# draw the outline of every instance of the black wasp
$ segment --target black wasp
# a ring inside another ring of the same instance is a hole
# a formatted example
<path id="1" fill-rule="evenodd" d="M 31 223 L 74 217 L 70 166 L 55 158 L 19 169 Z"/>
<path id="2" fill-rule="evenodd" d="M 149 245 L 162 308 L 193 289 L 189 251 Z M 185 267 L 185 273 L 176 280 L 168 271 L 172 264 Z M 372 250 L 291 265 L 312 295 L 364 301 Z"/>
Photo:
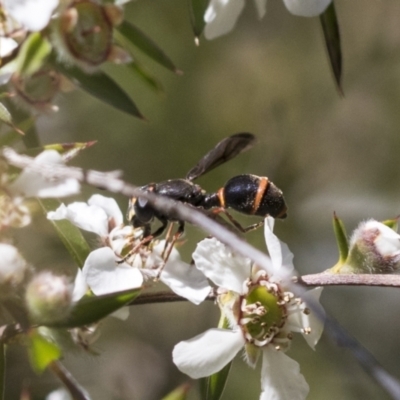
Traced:
<path id="1" fill-rule="evenodd" d="M 255 141 L 255 136 L 249 133 L 237 133 L 222 140 L 198 162 L 196 166 L 188 172 L 185 179 L 172 179 L 157 183 L 151 183 L 139 188 L 143 191 L 150 192 L 206 210 L 214 208 L 218 212 L 224 212 L 235 226 L 243 232 L 254 229 L 262 225 L 263 221 L 244 228 L 226 211 L 228 207 L 244 214 L 265 217 L 269 215 L 275 218 L 287 218 L 287 207 L 281 190 L 265 177 L 248 174 L 239 175 L 232 178 L 221 188 L 217 192 L 207 193 L 198 185 L 192 182 L 209 171 L 233 158 L 252 147 Z M 184 222 L 172 215 L 155 209 L 147 200 L 139 196 L 131 199 L 128 207 L 127 218 L 134 228 L 143 227 L 143 243 L 147 242 L 163 233 L 169 221 L 178 222 L 179 226 L 174 236 L 175 240 L 184 232 Z M 156 217 L 163 225 L 152 233 L 151 224 Z"/>

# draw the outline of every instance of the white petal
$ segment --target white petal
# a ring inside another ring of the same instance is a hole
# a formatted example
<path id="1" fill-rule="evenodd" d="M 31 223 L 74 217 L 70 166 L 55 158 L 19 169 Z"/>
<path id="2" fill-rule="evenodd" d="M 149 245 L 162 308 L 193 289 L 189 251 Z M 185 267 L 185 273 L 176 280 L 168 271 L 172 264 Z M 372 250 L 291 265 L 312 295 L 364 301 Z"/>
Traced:
<path id="1" fill-rule="evenodd" d="M 113 219 L 116 226 L 122 225 L 123 221 L 123 216 L 121 211 L 115 199 L 103 196 L 99 194 L 95 194 L 88 200 L 88 204 L 97 206 L 103 209 L 107 215 L 109 219 Z"/>
<path id="2" fill-rule="evenodd" d="M 263 18 L 266 13 L 266 8 L 267 0 L 254 0 L 258 15 L 258 16 L 260 19 Z"/>
<path id="3" fill-rule="evenodd" d="M 239 293 L 243 293 L 243 283 L 249 278 L 251 269 L 251 261 L 248 259 L 235 254 L 226 246 L 214 238 L 209 239 L 205 239 L 198 244 L 192 256 L 195 262 L 196 268 L 203 272 L 205 276 L 217 285 L 223 288 Z"/>
<path id="4" fill-rule="evenodd" d="M 238 18 L 244 7 L 245 1 L 243 0 L 211 0 L 211 1 L 205 13 L 204 18 L 206 25 L 204 31 L 206 38 L 210 40 L 227 33 L 232 30 L 235 25 Z"/>
<path id="5" fill-rule="evenodd" d="M 29 197 L 62 197 L 72 195 L 78 193 L 80 188 L 79 182 L 75 179 L 47 180 L 39 174 L 32 171 L 27 167 L 9 187 L 12 193 Z M 54 164 L 58 165 L 64 163 L 61 156 L 56 150 L 45 150 L 35 158 L 34 163 L 39 164 L 45 163 L 49 165 Z"/>
<path id="6" fill-rule="evenodd" d="M 86 282 L 92 290 L 94 294 L 99 295 L 138 288 L 143 284 L 143 276 L 137 268 L 133 268 L 126 263 L 118 264 L 117 265 L 115 256 L 112 250 L 107 247 L 102 247 L 90 253 L 85 262 L 85 264 L 82 270 Z"/>
<path id="7" fill-rule="evenodd" d="M 67 219 L 76 226 L 84 230 L 96 233 L 101 237 L 106 237 L 108 234 L 108 218 L 105 212 L 102 208 L 95 206 L 90 206 L 83 202 L 74 202 L 67 206 L 61 205 L 56 211 L 48 213 L 47 218 L 51 220 Z"/>
<path id="8" fill-rule="evenodd" d="M 4 243 L 0 243 L 0 284 L 10 283 L 17 284 L 23 280 L 25 273 L 27 269 L 27 265 L 25 261 L 14 246 Z"/>
<path id="9" fill-rule="evenodd" d="M 280 241 L 277 236 L 273 232 L 274 224 L 275 220 L 271 217 L 266 217 L 264 225 L 264 232 L 266 243 L 268 250 L 272 263 L 272 271 L 266 271 L 269 273 L 275 277 L 275 278 L 286 279 L 292 276 L 294 272 L 293 259 L 293 255 L 290 251 L 288 247 L 285 243 Z"/>
<path id="10" fill-rule="evenodd" d="M 14 19 L 30 31 L 38 31 L 46 27 L 49 22 L 51 15 L 58 4 L 60 0 L 3 0 L 4 7 L 10 15 Z"/>
<path id="11" fill-rule="evenodd" d="M 314 310 L 310 308 L 310 313 L 308 316 L 308 325 L 311 330 L 311 334 L 303 335 L 310 347 L 314 349 L 315 346 L 318 342 L 322 334 L 324 326 L 324 322 L 325 312 L 323 308 L 319 302 L 320 296 L 322 292 L 323 287 L 318 287 L 311 290 L 307 291 L 303 297 L 302 297 L 306 304 L 312 302 L 313 308 L 317 308 L 318 316 Z"/>
<path id="12" fill-rule="evenodd" d="M 0 37 L 0 57 L 2 58 L 10 54 L 18 45 L 18 43 L 14 40 L 10 38 L 4 37 Z"/>
<path id="13" fill-rule="evenodd" d="M 74 287 L 72 295 L 72 301 L 75 302 L 79 301 L 86 293 L 88 290 L 88 286 L 84 277 L 81 269 L 78 269 L 76 277 L 74 283 Z"/>
<path id="14" fill-rule="evenodd" d="M 287 9 L 293 14 L 299 16 L 310 17 L 317 16 L 324 12 L 332 0 L 283 0 Z"/>
<path id="15" fill-rule="evenodd" d="M 210 292 L 211 288 L 205 276 L 193 265 L 188 264 L 182 261 L 178 260 L 173 261 L 169 260 L 165 266 L 161 274 L 160 279 L 163 282 L 173 291 L 177 294 L 188 299 L 190 301 L 195 304 L 200 304 L 207 296 Z"/>
<path id="16" fill-rule="evenodd" d="M 294 360 L 285 355 L 282 351 L 275 350 L 273 346 L 267 346 L 263 351 L 263 356 L 261 376 L 261 388 L 262 390 L 260 400 L 305 400 L 309 391 L 309 387 L 303 376 L 300 372 L 299 364 Z"/>
<path id="17" fill-rule="evenodd" d="M 177 344 L 173 351 L 173 360 L 180 371 L 195 379 L 211 375 L 221 370 L 224 366 L 230 362 L 244 345 L 245 341 L 240 330 L 233 331 L 221 329 L 211 329 L 187 341 L 183 341 Z"/>

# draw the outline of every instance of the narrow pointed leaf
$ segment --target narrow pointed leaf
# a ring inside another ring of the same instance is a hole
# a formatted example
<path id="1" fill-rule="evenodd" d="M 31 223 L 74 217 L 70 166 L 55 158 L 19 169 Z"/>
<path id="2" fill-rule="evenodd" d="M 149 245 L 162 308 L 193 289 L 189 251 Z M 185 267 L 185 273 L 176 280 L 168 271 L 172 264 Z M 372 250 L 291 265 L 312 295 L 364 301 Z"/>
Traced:
<path id="1" fill-rule="evenodd" d="M 205 26 L 204 15 L 209 3 L 209 0 L 188 0 L 189 12 L 190 20 L 195 38 L 198 39 L 202 33 Z"/>
<path id="2" fill-rule="evenodd" d="M 13 128 L 15 131 L 21 135 L 24 135 L 24 132 L 22 130 L 15 126 L 15 125 L 13 122 L 11 114 L 5 106 L 1 103 L 0 104 L 0 121 L 1 121 L 6 124 Z"/>
<path id="3" fill-rule="evenodd" d="M 231 368 L 232 362 L 230 362 L 222 369 L 218 372 L 208 377 L 203 379 L 203 388 L 204 390 L 202 399 L 206 400 L 217 400 L 221 399 L 229 374 Z M 223 315 L 222 314 L 217 328 L 228 329 L 229 327 L 229 323 L 227 319 Z"/>
<path id="4" fill-rule="evenodd" d="M 17 61 L 17 67 L 16 71 L 22 75 L 32 75 L 42 67 L 45 62 L 47 57 L 50 55 L 52 47 L 50 43 L 47 39 L 43 38 L 40 32 L 36 32 L 30 34 L 28 38 L 24 41 L 18 54 Z"/>
<path id="5" fill-rule="evenodd" d="M 36 329 L 30 332 L 28 338 L 29 336 L 28 350 L 30 362 L 33 370 L 37 373 L 42 373 L 46 369 L 48 365 L 54 361 L 59 359 L 62 355 L 61 351 L 58 346 L 54 343 L 49 341 L 39 334 Z"/>
<path id="6" fill-rule="evenodd" d="M 36 119 L 35 117 L 31 117 L 19 123 L 17 129 L 18 130 L 14 129 L 4 134 L 0 137 L 0 147 L 3 146 L 9 146 L 20 140 L 21 140 L 21 135 L 20 131 L 24 132 L 25 131 L 29 130 L 33 126 Z"/>
<path id="7" fill-rule="evenodd" d="M 343 95 L 342 84 L 341 85 L 342 75 L 342 57 L 340 35 L 338 21 L 333 0 L 331 3 L 323 14 L 321 14 L 320 19 L 322 26 L 326 46 L 329 58 L 330 63 L 333 73 L 336 85 L 340 93 Z"/>
<path id="8" fill-rule="evenodd" d="M 58 220 L 56 221 L 52 220 L 51 222 L 55 228 L 62 242 L 79 268 L 83 267 L 85 261 L 91 250 L 87 242 L 83 236 L 80 230 L 69 221 L 67 220 Z M 38 199 L 39 202 L 45 213 L 56 210 L 61 204 L 57 199 Z"/>
<path id="9" fill-rule="evenodd" d="M 88 142 L 80 142 L 60 143 L 50 144 L 42 146 L 29 149 L 23 153 L 31 156 L 35 156 L 39 154 L 45 150 L 55 150 L 59 153 L 63 155 L 63 158 L 66 162 L 78 155 L 82 151 L 94 145 L 98 141 L 92 141 Z"/>
<path id="10" fill-rule="evenodd" d="M 141 289 L 137 287 L 137 289 L 97 296 L 85 296 L 78 302 L 74 306 L 70 313 L 69 317 L 62 321 L 59 321 L 51 325 L 52 327 L 71 328 L 92 324 L 102 319 L 126 305 L 137 297 Z"/>
<path id="11" fill-rule="evenodd" d="M 4 400 L 5 390 L 5 383 L 6 363 L 6 347 L 4 343 L 0 341 L 0 400 Z"/>
<path id="12" fill-rule="evenodd" d="M 125 65 L 132 72 L 142 81 L 149 87 L 155 91 L 159 93 L 164 93 L 164 89 L 160 81 L 149 73 L 142 65 L 135 61 Z"/>
<path id="13" fill-rule="evenodd" d="M 345 227 L 342 221 L 337 216 L 335 212 L 333 218 L 333 223 L 334 231 L 339 251 L 339 255 L 340 255 L 339 261 L 344 263 L 347 258 L 349 249 L 348 248 L 348 240 L 346 232 Z"/>
<path id="14" fill-rule="evenodd" d="M 174 64 L 171 60 L 159 46 L 143 32 L 138 28 L 132 24 L 127 21 L 123 21 L 116 29 L 128 42 L 138 48 L 148 56 L 156 62 L 175 73 L 180 74 L 181 72 Z"/>
<path id="15" fill-rule="evenodd" d="M 187 398 L 187 394 L 191 386 L 190 384 L 186 383 L 181 385 L 175 389 L 166 396 L 161 399 L 164 400 L 186 400 Z"/>
<path id="16" fill-rule="evenodd" d="M 145 119 L 136 105 L 123 89 L 104 72 L 99 71 L 92 75 L 87 74 L 77 67 L 69 66 L 68 67 L 56 61 L 53 61 L 56 69 L 68 78 L 79 87 L 100 100 L 114 107 L 119 110 L 141 119 Z"/>

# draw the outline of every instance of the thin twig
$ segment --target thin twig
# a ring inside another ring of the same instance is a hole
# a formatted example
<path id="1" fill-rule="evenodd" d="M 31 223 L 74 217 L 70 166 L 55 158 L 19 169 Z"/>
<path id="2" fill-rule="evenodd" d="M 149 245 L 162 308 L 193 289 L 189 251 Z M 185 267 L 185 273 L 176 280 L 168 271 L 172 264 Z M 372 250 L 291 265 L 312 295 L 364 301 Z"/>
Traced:
<path id="1" fill-rule="evenodd" d="M 300 276 L 298 279 L 298 283 L 308 286 L 336 286 L 340 285 L 353 286 L 367 286 L 390 287 L 400 287 L 400 275 L 365 274 L 342 274 L 320 273 L 318 274 L 313 274 Z"/>

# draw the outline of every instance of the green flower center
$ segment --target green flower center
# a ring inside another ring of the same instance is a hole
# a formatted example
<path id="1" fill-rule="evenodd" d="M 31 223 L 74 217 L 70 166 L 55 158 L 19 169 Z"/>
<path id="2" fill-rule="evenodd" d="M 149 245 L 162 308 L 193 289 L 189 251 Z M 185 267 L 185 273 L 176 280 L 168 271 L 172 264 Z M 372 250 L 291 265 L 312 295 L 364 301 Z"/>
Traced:
<path id="1" fill-rule="evenodd" d="M 270 342 L 284 324 L 287 314 L 284 306 L 285 302 L 281 301 L 281 294 L 276 284 L 270 284 L 268 287 L 263 285 L 258 285 L 251 288 L 248 294 L 243 298 L 242 302 L 240 324 L 245 334 L 247 340 L 255 345 L 262 346 Z"/>

